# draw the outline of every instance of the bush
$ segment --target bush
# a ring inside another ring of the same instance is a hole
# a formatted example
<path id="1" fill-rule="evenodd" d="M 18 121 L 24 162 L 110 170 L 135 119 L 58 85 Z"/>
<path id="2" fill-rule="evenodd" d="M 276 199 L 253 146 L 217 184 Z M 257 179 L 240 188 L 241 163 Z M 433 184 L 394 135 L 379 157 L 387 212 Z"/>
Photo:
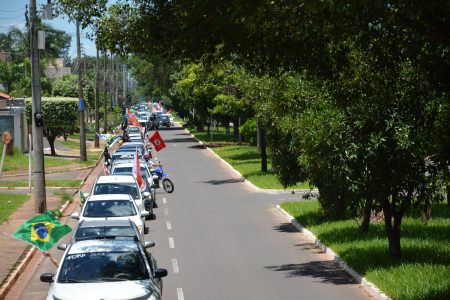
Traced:
<path id="1" fill-rule="evenodd" d="M 247 142 L 251 142 L 249 143 L 254 146 L 257 144 L 257 122 L 256 118 L 249 118 L 243 125 L 239 127 L 239 132 L 243 134 Z"/>

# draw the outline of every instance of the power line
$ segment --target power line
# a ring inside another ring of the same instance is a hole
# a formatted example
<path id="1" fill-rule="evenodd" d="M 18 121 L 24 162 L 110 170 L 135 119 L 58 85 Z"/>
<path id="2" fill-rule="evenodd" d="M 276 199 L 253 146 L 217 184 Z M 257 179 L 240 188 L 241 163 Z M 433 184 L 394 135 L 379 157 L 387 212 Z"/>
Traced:
<path id="1" fill-rule="evenodd" d="M 20 10 L 24 10 L 27 8 L 21 8 L 21 9 L 13 11 L 8 11 L 0 10 L 0 12 L 9 12 L 7 13 L 22 11 Z"/>
<path id="2" fill-rule="evenodd" d="M 23 16 L 22 13 L 21 15 L 11 18 L 0 18 L 1 19 L 15 19 L 20 17 Z"/>
<path id="3" fill-rule="evenodd" d="M 22 21 L 12 26 L 8 26 L 4 27 L 5 26 L 0 26 L 0 28 L 11 28 L 15 27 L 20 24 L 21 24 L 23 23 L 21 22 L 26 20 L 22 20 Z"/>

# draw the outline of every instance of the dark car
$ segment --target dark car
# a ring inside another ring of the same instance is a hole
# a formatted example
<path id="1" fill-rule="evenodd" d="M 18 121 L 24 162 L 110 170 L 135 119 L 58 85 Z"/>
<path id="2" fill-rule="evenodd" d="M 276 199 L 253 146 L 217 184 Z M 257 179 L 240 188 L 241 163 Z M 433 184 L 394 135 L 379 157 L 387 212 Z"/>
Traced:
<path id="1" fill-rule="evenodd" d="M 157 130 L 159 126 L 159 123 L 157 119 L 156 115 L 152 114 L 149 118 L 148 126 L 148 130 L 152 130 L 155 129 Z"/>
<path id="2" fill-rule="evenodd" d="M 166 116 L 162 115 L 158 115 L 158 121 L 160 126 L 163 126 L 170 127 L 171 125 L 170 119 Z"/>
<path id="3" fill-rule="evenodd" d="M 125 117 L 124 115 L 121 123 L 121 128 L 122 130 L 126 130 L 129 124 L 128 123 L 128 116 L 125 115 Z"/>

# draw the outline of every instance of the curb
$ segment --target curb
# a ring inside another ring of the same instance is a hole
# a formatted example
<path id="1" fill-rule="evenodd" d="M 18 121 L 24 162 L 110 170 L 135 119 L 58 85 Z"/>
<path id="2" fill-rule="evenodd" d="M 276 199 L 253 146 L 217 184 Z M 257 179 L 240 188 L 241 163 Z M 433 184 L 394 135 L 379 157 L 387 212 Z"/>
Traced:
<path id="1" fill-rule="evenodd" d="M 29 175 L 27 172 L 26 174 L 22 174 L 6 175 L 2 175 L 2 177 L 14 177 L 29 176 Z M 83 167 L 69 170 L 71 171 L 82 170 L 92 168 L 93 168 L 97 165 L 92 165 L 94 166 Z M 49 174 L 62 172 L 60 171 L 49 171 L 51 172 L 47 172 L 44 174 Z"/>
<path id="2" fill-rule="evenodd" d="M 208 147 L 196 137 L 188 130 L 184 127 L 180 126 L 189 133 L 196 141 L 212 154 L 220 161 L 224 164 L 228 166 L 238 177 L 240 177 L 241 181 L 245 183 L 251 188 L 255 191 L 259 192 L 270 193 L 268 194 L 285 193 L 289 193 L 296 192 L 300 193 L 313 192 L 318 192 L 318 189 L 309 189 L 287 190 L 266 189 L 262 189 L 257 187 L 249 181 L 236 170 L 227 162 L 218 155 Z"/>
<path id="3" fill-rule="evenodd" d="M 385 294 L 377 287 L 372 283 L 368 281 L 361 275 L 353 269 L 329 248 L 322 243 L 315 235 L 308 230 L 302 225 L 294 218 L 285 211 L 277 204 L 277 211 L 300 232 L 302 233 L 310 240 L 322 250 L 325 252 L 328 257 L 335 261 L 349 274 L 371 294 L 377 299 L 382 300 L 390 300 L 390 298 Z"/>
<path id="4" fill-rule="evenodd" d="M 7 278 L 7 281 L 0 290 L 0 299 L 4 299 L 10 291 L 20 276 L 26 269 L 29 263 L 34 256 L 38 249 L 36 247 L 32 247 L 26 255 L 26 257 L 17 268 L 10 277 Z M 70 188 L 76 190 L 73 195 L 75 195 L 83 185 L 94 169 L 99 164 L 102 157 L 103 157 L 103 152 L 99 157 L 98 162 L 94 166 L 90 166 L 91 170 L 86 176 L 83 181 L 78 188 Z M 61 207 L 61 212 L 64 213 L 70 205 L 69 200 Z M 79 168 L 82 169 L 88 169 L 86 168 Z"/>
<path id="5" fill-rule="evenodd" d="M 0 291 L 0 299 L 4 299 L 18 279 L 19 279 L 20 275 L 24 272 L 29 263 L 34 256 L 38 249 L 35 247 L 31 247 L 33 248 L 29 249 L 24 260 L 22 261 L 20 265 L 13 273 L 9 278 L 7 283 L 4 285 Z"/>

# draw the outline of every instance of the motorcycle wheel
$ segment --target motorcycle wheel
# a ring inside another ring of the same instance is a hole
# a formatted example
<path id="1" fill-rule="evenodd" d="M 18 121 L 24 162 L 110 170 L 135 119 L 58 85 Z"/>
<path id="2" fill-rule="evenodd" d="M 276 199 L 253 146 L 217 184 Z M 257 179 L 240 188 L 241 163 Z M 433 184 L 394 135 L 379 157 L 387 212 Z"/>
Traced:
<path id="1" fill-rule="evenodd" d="M 171 180 L 167 178 L 165 178 L 162 180 L 162 184 L 164 189 L 167 193 L 172 193 L 174 190 L 174 186 Z"/>

